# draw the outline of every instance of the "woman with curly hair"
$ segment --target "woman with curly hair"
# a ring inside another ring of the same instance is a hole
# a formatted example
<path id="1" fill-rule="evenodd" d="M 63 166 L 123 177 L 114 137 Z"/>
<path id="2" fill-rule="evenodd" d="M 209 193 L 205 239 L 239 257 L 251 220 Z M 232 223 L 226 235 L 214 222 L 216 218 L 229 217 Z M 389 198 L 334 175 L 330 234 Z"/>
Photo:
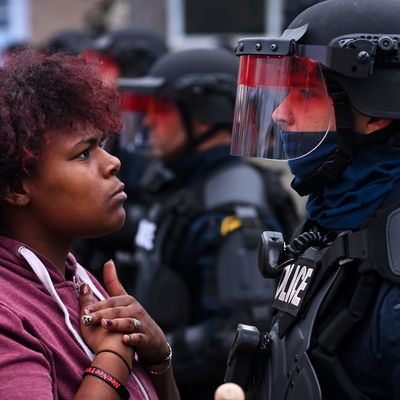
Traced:
<path id="1" fill-rule="evenodd" d="M 123 183 L 116 177 L 121 162 L 103 149 L 103 141 L 120 130 L 119 100 L 116 90 L 105 86 L 97 76 L 96 70 L 81 58 L 59 54 L 41 54 L 28 49 L 9 56 L 0 69 L 0 361 L 0 398 L 25 399 L 27 395 L 36 400 L 61 399 L 116 399 L 123 398 L 142 399 L 179 399 L 170 364 L 172 352 L 162 331 L 133 297 L 127 295 L 119 282 L 113 262 L 109 261 L 104 268 L 105 289 L 78 263 L 70 252 L 75 238 L 101 236 L 117 229 L 124 223 L 125 213 L 123 203 L 126 198 Z"/>

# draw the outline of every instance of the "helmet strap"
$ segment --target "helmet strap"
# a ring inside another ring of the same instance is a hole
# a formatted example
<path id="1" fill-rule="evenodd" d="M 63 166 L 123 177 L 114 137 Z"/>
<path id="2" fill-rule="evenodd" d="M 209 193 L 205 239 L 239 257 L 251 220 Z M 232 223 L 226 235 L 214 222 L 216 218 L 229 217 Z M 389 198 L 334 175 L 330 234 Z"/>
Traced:
<path id="1" fill-rule="evenodd" d="M 188 143 L 189 148 L 194 150 L 195 149 L 201 144 L 205 142 L 209 139 L 215 136 L 220 130 L 224 128 L 224 126 L 220 124 L 215 124 L 209 129 L 200 135 L 192 139 L 192 141 Z"/>
<path id="2" fill-rule="evenodd" d="M 191 113 L 189 109 L 185 103 L 181 101 L 177 101 L 177 106 L 180 113 L 185 130 L 187 138 L 187 142 L 190 143 L 194 138 L 194 130 L 192 117 Z"/>
<path id="3" fill-rule="evenodd" d="M 195 135 L 192 116 L 187 106 L 181 102 L 178 102 L 178 108 L 182 117 L 183 122 L 187 138 L 187 142 L 182 150 L 190 152 L 195 150 L 198 146 L 217 134 L 220 129 L 224 128 L 224 124 L 214 124 L 212 127 L 202 134 L 198 136 Z"/>
<path id="4" fill-rule="evenodd" d="M 333 101 L 336 123 L 337 148 L 334 154 L 329 157 L 318 170 L 300 181 L 292 180 L 291 185 L 294 190 L 301 196 L 307 195 L 311 193 L 317 193 L 322 191 L 323 187 L 334 183 L 342 174 L 346 168 L 351 162 L 353 158 L 353 152 L 351 140 L 351 134 L 353 131 L 353 117 L 351 109 L 351 104 L 344 90 L 335 85 L 328 85 L 328 92 Z"/>

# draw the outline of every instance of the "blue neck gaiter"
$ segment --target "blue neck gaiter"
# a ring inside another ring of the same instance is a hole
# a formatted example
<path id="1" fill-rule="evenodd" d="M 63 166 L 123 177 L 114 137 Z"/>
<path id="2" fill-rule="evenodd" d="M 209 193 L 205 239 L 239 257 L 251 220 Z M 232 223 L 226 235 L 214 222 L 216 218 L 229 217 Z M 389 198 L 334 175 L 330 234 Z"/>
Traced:
<path id="1" fill-rule="evenodd" d="M 322 226 L 330 230 L 341 231 L 347 229 L 359 229 L 362 223 L 370 213 L 378 209 L 383 203 L 386 197 L 400 180 L 400 148 L 390 146 L 386 144 L 375 144 L 370 146 L 362 146 L 355 152 L 353 160 L 335 184 L 324 187 L 321 193 L 310 195 L 306 206 L 310 219 L 316 221 Z M 289 161 L 290 170 L 295 176 L 295 180 L 300 181 L 317 170 L 323 163 L 325 159 L 336 150 L 336 136 L 335 132 L 329 132 L 326 138 L 318 148 L 306 157 L 300 159 Z M 352 141 L 361 144 L 367 141 L 369 135 L 353 133 Z"/>
<path id="2" fill-rule="evenodd" d="M 295 181 L 298 182 L 315 172 L 324 162 L 329 156 L 335 152 L 337 146 L 336 143 L 336 132 L 328 132 L 325 137 L 325 132 L 308 133 L 298 132 L 283 132 L 281 134 L 283 139 L 285 150 L 288 155 L 305 153 L 311 146 L 308 144 L 304 151 L 301 151 L 300 146 L 303 143 L 310 143 L 310 137 L 315 146 L 324 138 L 323 142 L 313 151 L 309 154 L 301 158 L 290 160 L 288 163 L 290 170 L 294 176 Z M 296 149 L 292 148 L 296 145 Z"/>

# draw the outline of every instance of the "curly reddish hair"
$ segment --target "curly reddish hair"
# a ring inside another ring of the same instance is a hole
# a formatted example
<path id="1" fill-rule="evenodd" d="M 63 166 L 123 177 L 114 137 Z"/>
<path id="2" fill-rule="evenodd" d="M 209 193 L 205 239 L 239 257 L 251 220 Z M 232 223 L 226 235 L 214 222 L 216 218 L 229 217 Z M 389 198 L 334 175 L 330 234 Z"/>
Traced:
<path id="1" fill-rule="evenodd" d="M 52 136 L 83 125 L 89 125 L 106 135 L 115 134 L 121 130 L 120 98 L 116 89 L 104 85 L 94 64 L 90 64 L 81 57 L 62 54 L 45 54 L 27 49 L 9 55 L 0 69 L 0 195 L 3 195 L 5 190 L 20 182 L 23 177 L 35 174 L 45 145 L 50 141 Z"/>

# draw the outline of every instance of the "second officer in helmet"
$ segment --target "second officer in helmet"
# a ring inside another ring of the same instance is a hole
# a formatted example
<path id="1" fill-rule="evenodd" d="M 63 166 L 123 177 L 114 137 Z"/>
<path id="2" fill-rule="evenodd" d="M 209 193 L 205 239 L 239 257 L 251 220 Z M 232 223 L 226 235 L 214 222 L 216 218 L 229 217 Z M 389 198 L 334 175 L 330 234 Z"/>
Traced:
<path id="1" fill-rule="evenodd" d="M 149 202 L 149 207 L 138 223 L 137 233 L 131 233 L 134 246 L 134 262 L 124 280 L 133 295 L 143 302 L 166 332 L 174 351 L 174 369 L 182 397 L 188 399 L 210 399 L 217 384 L 222 382 L 227 353 L 232 339 L 231 333 L 238 319 L 263 326 L 268 322 L 273 283 L 258 281 L 256 264 L 259 232 L 266 229 L 290 228 L 296 219 L 289 196 L 283 191 L 275 174 L 252 165 L 229 155 L 229 151 L 236 89 L 238 62 L 234 54 L 222 49 L 193 49 L 165 55 L 158 60 L 144 78 L 120 80 L 120 88 L 137 94 L 138 99 L 146 103 L 147 113 L 144 121 L 149 129 L 152 155 L 162 161 L 145 172 L 141 184 Z M 284 210 L 279 218 L 276 209 Z M 274 204 L 269 201 L 273 190 Z"/>

